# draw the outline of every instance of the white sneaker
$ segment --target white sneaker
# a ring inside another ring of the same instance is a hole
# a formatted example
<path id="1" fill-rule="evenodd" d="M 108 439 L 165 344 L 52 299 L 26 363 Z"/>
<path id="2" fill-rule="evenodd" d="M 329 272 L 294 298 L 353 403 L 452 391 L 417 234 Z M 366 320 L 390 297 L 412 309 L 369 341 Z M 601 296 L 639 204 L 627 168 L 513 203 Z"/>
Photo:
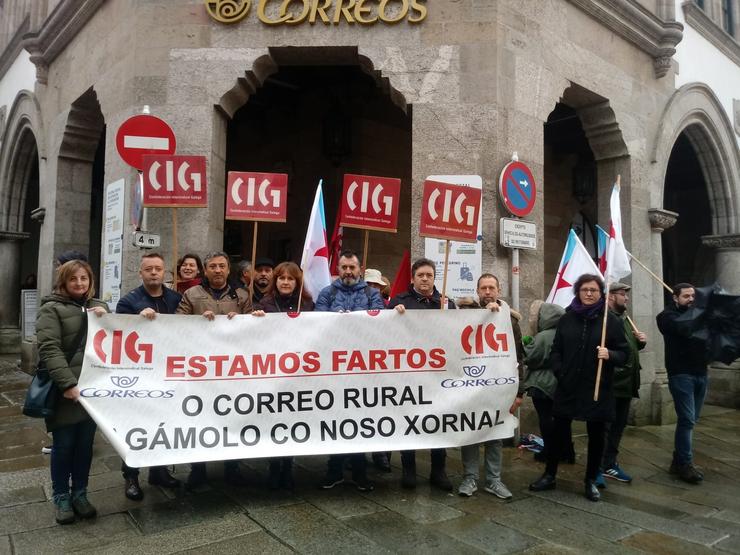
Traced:
<path id="1" fill-rule="evenodd" d="M 484 491 L 492 494 L 502 499 L 510 499 L 514 496 L 512 494 L 506 486 L 501 480 L 493 480 L 487 482 L 485 488 L 484 486 Z"/>
<path id="2" fill-rule="evenodd" d="M 458 489 L 458 493 L 460 496 L 469 497 L 473 495 L 477 491 L 477 487 L 476 480 L 471 477 L 466 477 L 461 484 Z"/>

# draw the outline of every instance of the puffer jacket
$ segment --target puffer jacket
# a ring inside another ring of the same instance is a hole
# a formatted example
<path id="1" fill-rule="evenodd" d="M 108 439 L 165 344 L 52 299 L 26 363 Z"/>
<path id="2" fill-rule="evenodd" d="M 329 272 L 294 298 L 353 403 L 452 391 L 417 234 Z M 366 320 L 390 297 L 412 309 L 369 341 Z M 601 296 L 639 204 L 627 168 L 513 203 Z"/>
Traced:
<path id="1" fill-rule="evenodd" d="M 87 308 L 102 307 L 109 311 L 107 304 L 97 299 L 92 299 L 83 304 L 63 295 L 53 294 L 42 299 L 37 318 L 36 329 L 39 353 L 39 357 L 44 363 L 58 390 L 58 395 L 55 414 L 52 418 L 46 420 L 47 431 L 52 431 L 90 418 L 80 403 L 64 398 L 62 392 L 77 385 L 81 370 L 86 340 L 86 333 L 82 338 L 78 345 L 74 344 L 82 326 L 87 326 Z M 74 352 L 72 359 L 67 363 L 67 353 Z"/>
<path id="2" fill-rule="evenodd" d="M 550 353 L 555 335 L 557 325 L 565 310 L 558 305 L 534 301 L 530 311 L 530 325 L 535 328 L 532 342 L 524 346 L 525 364 L 527 369 L 524 387 L 531 396 L 543 395 L 552 399 L 557 386 L 557 380 L 552 370 L 550 359 Z"/>
<path id="3" fill-rule="evenodd" d="M 314 310 L 326 312 L 348 312 L 379 309 L 385 309 L 385 304 L 379 291 L 368 285 L 362 278 L 356 284 L 349 286 L 343 284 L 341 280 L 337 279 L 330 285 L 324 288 L 320 293 L 316 301 Z"/>
<path id="4" fill-rule="evenodd" d="M 220 294 L 213 291 L 206 283 L 189 288 L 184 294 L 176 310 L 176 314 L 200 315 L 209 310 L 218 315 L 226 315 L 231 312 L 242 314 L 252 313 L 253 307 L 248 293 L 242 289 L 235 289 L 230 286 L 226 287 Z"/>

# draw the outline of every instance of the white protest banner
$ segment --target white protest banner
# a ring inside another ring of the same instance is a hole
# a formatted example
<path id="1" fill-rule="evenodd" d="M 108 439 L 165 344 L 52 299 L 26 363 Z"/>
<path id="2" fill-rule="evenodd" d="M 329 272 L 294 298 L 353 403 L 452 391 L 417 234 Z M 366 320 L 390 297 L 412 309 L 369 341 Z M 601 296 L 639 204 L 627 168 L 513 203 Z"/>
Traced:
<path id="1" fill-rule="evenodd" d="M 200 316 L 160 315 L 153 321 L 134 315 L 90 316 L 85 358 L 79 384 L 82 404 L 127 464 L 133 467 L 245 458 L 451 447 L 513 436 L 517 420 L 507 412 L 517 392 L 516 357 L 508 307 L 496 313 L 485 310 L 435 311 L 372 311 L 341 314 L 309 312 L 297 314 L 239 315 L 230 320 L 220 315 L 211 322 Z"/>

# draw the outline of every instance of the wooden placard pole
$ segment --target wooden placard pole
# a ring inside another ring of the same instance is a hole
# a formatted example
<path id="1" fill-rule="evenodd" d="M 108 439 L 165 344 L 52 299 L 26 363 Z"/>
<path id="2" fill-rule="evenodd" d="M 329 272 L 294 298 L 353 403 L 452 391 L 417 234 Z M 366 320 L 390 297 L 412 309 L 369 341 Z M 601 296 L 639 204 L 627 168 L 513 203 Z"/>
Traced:
<path id="1" fill-rule="evenodd" d="M 644 269 L 660 284 L 670 293 L 673 294 L 673 289 L 669 286 L 654 273 L 644 264 L 633 256 L 632 254 L 628 252 L 629 257 Z"/>
<path id="2" fill-rule="evenodd" d="M 253 300 L 254 286 L 256 267 L 256 251 L 257 247 L 258 225 L 258 221 L 254 221 L 253 230 L 252 253 L 252 257 L 251 261 L 252 265 L 252 275 L 250 281 L 249 290 L 249 294 L 250 304 Z"/>
<path id="3" fill-rule="evenodd" d="M 605 287 L 606 294 L 604 300 L 604 314 L 602 324 L 600 347 L 603 348 L 605 345 L 605 340 L 609 307 L 608 309 L 608 297 L 609 283 L 607 280 Z M 594 398 L 593 396 L 594 401 L 598 401 L 599 395 L 600 383 L 602 370 L 604 359 L 599 358 L 598 361 L 596 379 L 595 383 Z"/>
<path id="4" fill-rule="evenodd" d="M 365 270 L 366 270 L 368 266 L 367 261 L 369 241 L 369 230 L 365 229 L 364 232 L 364 245 L 363 252 L 362 265 L 363 275 Z"/>
<path id="5" fill-rule="evenodd" d="M 626 315 L 626 318 L 629 323 L 631 326 L 635 334 L 639 334 L 640 333 L 637 327 L 634 322 L 630 317 L 629 315 Z"/>
<path id="6" fill-rule="evenodd" d="M 177 229 L 178 225 L 177 214 L 177 208 L 173 207 L 172 210 L 172 246 L 173 252 L 172 256 L 173 270 L 173 289 L 177 292 L 178 278 L 179 278 L 177 269 L 178 253 L 178 240 Z"/>
<path id="7" fill-rule="evenodd" d="M 440 301 L 440 309 L 443 310 L 445 309 L 447 304 L 446 297 L 447 277 L 450 245 L 450 241 L 449 239 L 445 241 L 445 252 L 443 270 L 443 282 L 442 293 Z"/>

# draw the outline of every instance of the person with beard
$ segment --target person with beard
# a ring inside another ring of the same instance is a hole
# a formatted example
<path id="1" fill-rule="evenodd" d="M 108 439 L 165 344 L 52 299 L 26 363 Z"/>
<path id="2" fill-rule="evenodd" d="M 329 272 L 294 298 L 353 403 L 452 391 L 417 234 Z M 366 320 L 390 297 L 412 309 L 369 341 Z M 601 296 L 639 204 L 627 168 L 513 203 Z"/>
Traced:
<path id="1" fill-rule="evenodd" d="M 658 328 L 664 337 L 665 349 L 665 360 L 669 389 L 673 398 L 677 421 L 675 430 L 673 457 L 669 472 L 677 475 L 681 480 L 693 484 L 701 482 L 705 475 L 693 465 L 692 440 L 693 429 L 699 418 L 706 394 L 708 382 L 707 370 L 708 358 L 708 350 L 706 341 L 691 337 L 698 324 L 699 309 L 693 307 L 696 293 L 694 286 L 688 283 L 679 283 L 673 287 L 672 303 L 656 317 Z"/>
<path id="2" fill-rule="evenodd" d="M 388 308 L 393 309 L 402 314 L 407 310 L 429 309 L 434 310 L 440 310 L 443 302 L 440 292 L 435 288 L 435 263 L 427 258 L 422 258 L 413 262 L 411 270 L 412 281 L 407 291 L 396 295 L 389 303 Z M 446 450 L 442 448 L 431 449 L 431 470 L 429 480 L 431 484 L 444 491 L 452 491 L 453 487 L 446 473 Z M 416 452 L 412 450 L 405 450 L 401 452 L 402 466 L 402 487 L 412 489 L 416 487 Z M 450 299 L 445 299 L 445 308 L 450 309 L 456 309 L 455 305 Z"/>
<path id="3" fill-rule="evenodd" d="M 273 275 L 273 270 L 275 265 L 272 259 L 264 257 L 262 258 L 257 258 L 255 263 L 253 279 L 254 281 L 253 288 L 254 286 L 252 301 L 255 304 L 261 301 L 269 289 Z M 249 290 L 249 285 L 247 285 L 245 289 Z"/>
<path id="4" fill-rule="evenodd" d="M 501 439 L 484 442 L 486 481 L 483 490 L 501 499 L 509 499 L 513 496 L 501 478 L 503 455 L 503 443 Z M 458 489 L 458 494 L 467 497 L 472 496 L 477 490 L 477 483 L 479 476 L 479 464 L 480 444 L 461 446 L 461 456 L 463 464 L 464 474 L 463 480 Z M 478 304 L 477 308 L 499 311 L 501 306 L 506 304 L 500 297 L 500 286 L 498 278 L 494 275 L 489 273 L 484 273 L 479 278 L 477 284 Z M 516 311 L 510 308 L 510 317 L 517 359 L 519 376 L 519 390 L 509 410 L 514 415 L 521 404 L 524 391 L 521 374 L 523 361 L 522 338 L 519 322 L 521 315 Z"/>
<path id="5" fill-rule="evenodd" d="M 165 263 L 163 257 L 157 253 L 146 253 L 141 258 L 139 274 L 142 281 L 142 285 L 132 290 L 118 301 L 115 310 L 117 314 L 138 314 L 147 319 L 154 320 L 157 314 L 174 314 L 181 300 L 181 294 L 164 286 Z M 123 461 L 121 469 L 125 483 L 125 497 L 134 500 L 141 500 L 144 496 L 138 480 L 139 469 L 127 466 Z M 165 466 L 150 467 L 148 479 L 149 484 L 170 488 L 177 488 L 180 482 L 171 475 Z"/>
<path id="6" fill-rule="evenodd" d="M 190 288 L 184 293 L 176 311 L 177 314 L 193 315 L 200 314 L 208 320 L 213 321 L 216 315 L 226 315 L 230 319 L 239 314 L 247 314 L 252 312 L 252 303 L 247 292 L 240 288 L 234 288 L 228 283 L 229 269 L 230 265 L 228 255 L 224 252 L 217 251 L 206 255 L 204 263 L 204 278 L 201 284 Z M 241 474 L 237 460 L 224 461 L 224 478 L 227 483 L 240 486 L 246 485 L 246 481 Z M 186 485 L 189 490 L 206 483 L 207 479 L 205 463 L 193 463 Z"/>
<path id="7" fill-rule="evenodd" d="M 201 279 L 203 275 L 203 265 L 199 256 L 195 254 L 189 253 L 182 256 L 179 260 L 177 266 L 178 277 L 177 286 L 177 292 L 182 294 L 190 288 L 201 284 Z"/>
<path id="8" fill-rule="evenodd" d="M 626 311 L 629 298 L 628 292 L 632 289 L 629 285 L 619 282 L 610 284 L 608 302 L 609 310 L 622 321 L 626 340 L 630 350 L 627 362 L 622 366 L 615 367 L 614 374 L 615 420 L 607 425 L 606 446 L 602 462 L 602 472 L 603 476 L 622 482 L 632 482 L 631 476 L 622 470 L 617 462 L 618 450 L 622 435 L 628 419 L 631 400 L 639 397 L 640 375 L 641 366 L 639 359 L 639 351 L 644 349 L 647 343 L 647 337 L 645 333 L 634 330 L 627 317 Z"/>
<path id="9" fill-rule="evenodd" d="M 555 489 L 559 459 L 562 452 L 570 441 L 570 428 L 573 419 L 586 421 L 588 437 L 588 452 L 584 488 L 585 498 L 595 502 L 600 500 L 600 494 L 596 482 L 604 450 L 606 423 L 614 420 L 613 372 L 614 366 L 623 366 L 628 360 L 629 350 L 621 323 L 616 316 L 607 312 L 605 347 L 600 347 L 605 306 L 603 281 L 601 277 L 593 274 L 582 274 L 573 285 L 575 297 L 558 323 L 550 355 L 551 367 L 558 381 L 553 402 L 553 449 L 548 449 L 545 472 L 539 479 L 529 485 L 530 491 L 541 491 Z M 599 359 L 603 361 L 597 400 L 593 400 Z"/>
<path id="10" fill-rule="evenodd" d="M 361 266 L 358 255 L 354 251 L 344 250 L 340 255 L 337 266 L 339 278 L 323 289 L 316 300 L 315 311 L 344 313 L 357 311 L 385 309 L 385 305 L 379 291 L 368 285 L 361 276 Z M 345 460 L 349 457 L 352 467 L 353 480 L 358 490 L 363 491 L 372 491 L 375 485 L 367 479 L 367 462 L 364 453 L 356 453 L 348 455 L 338 454 L 329 456 L 327 474 L 320 487 L 324 489 L 330 489 L 344 481 L 343 474 Z"/>
<path id="11" fill-rule="evenodd" d="M 314 304 L 309 293 L 304 289 L 301 295 L 303 277 L 302 271 L 298 265 L 292 262 L 282 262 L 274 270 L 270 284 L 264 297 L 255 307 L 253 316 L 263 316 L 267 313 L 304 312 L 313 310 Z M 269 462 L 269 488 L 275 490 L 282 488 L 287 489 L 293 489 L 294 483 L 292 475 L 293 457 L 270 457 Z M 301 297 L 299 310 L 299 296 Z"/>

